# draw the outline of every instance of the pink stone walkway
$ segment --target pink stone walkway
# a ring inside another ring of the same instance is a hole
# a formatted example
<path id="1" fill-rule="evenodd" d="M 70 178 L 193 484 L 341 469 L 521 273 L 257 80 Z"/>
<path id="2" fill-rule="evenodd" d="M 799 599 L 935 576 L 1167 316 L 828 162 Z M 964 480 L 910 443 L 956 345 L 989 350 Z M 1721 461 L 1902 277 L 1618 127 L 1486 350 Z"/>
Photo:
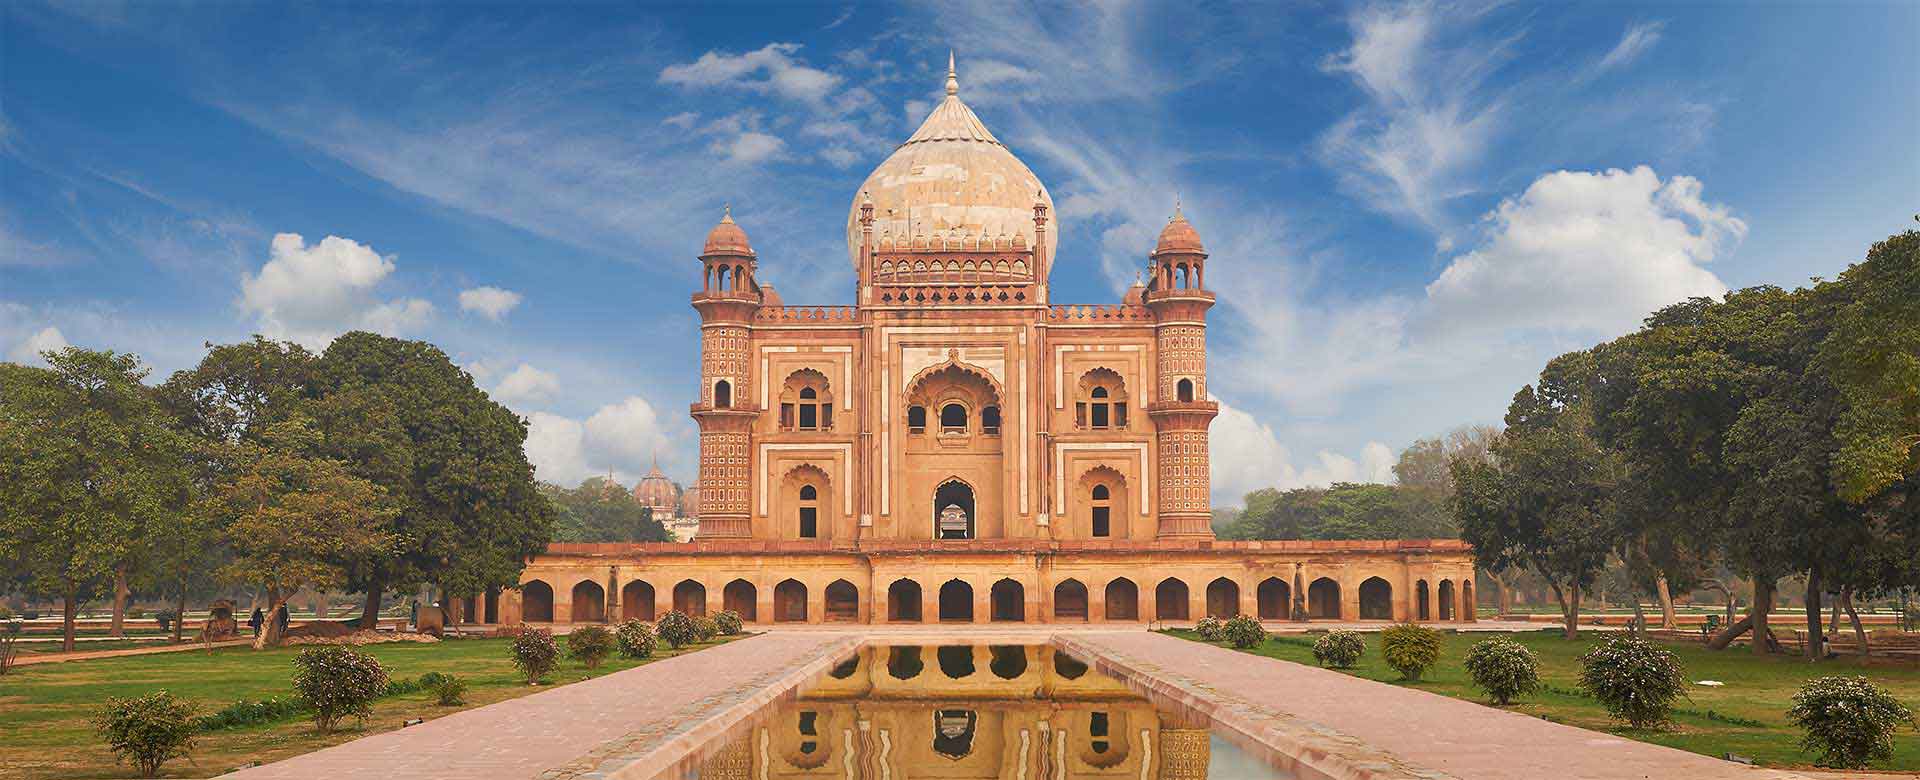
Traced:
<path id="1" fill-rule="evenodd" d="M 824 668 L 839 646 L 850 650 L 858 641 L 848 634 L 786 632 L 755 636 L 585 681 L 465 711 L 221 777 L 242 780 L 346 780 L 353 778 L 396 780 L 568 777 L 588 774 L 607 757 L 654 750 L 669 742 L 692 747 L 703 741 L 709 719 L 724 712 L 750 711 Z"/>
<path id="2" fill-rule="evenodd" d="M 1095 663 L 1098 668 L 1160 698 L 1173 699 L 1213 719 L 1216 728 L 1238 731 L 1270 746 L 1282 747 L 1298 762 L 1292 769 L 1303 778 L 1456 778 L 1467 780 L 1616 780 L 1651 778 L 1697 780 L 1783 780 L 1805 776 L 1743 766 L 1691 753 L 1555 723 L 1462 700 L 1154 633 L 1117 632 L 1056 635 L 1055 645 Z"/>

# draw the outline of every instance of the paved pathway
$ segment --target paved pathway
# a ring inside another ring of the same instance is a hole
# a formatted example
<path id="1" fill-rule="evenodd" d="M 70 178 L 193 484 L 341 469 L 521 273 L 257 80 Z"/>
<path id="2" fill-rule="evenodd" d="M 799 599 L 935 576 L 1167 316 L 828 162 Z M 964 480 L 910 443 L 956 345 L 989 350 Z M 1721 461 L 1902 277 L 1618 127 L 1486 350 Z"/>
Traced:
<path id="1" fill-rule="evenodd" d="M 695 748 L 717 727 L 714 716 L 738 712 L 742 717 L 828 666 L 840 654 L 831 650 L 857 646 L 855 635 L 823 632 L 783 632 L 751 637 L 597 678 L 461 712 L 222 777 L 240 780 L 347 780 L 355 778 L 394 780 L 581 777 L 621 755 L 663 752 L 661 746 Z"/>
<path id="2" fill-rule="evenodd" d="M 1700 780 L 1783 780 L 1804 776 L 1748 767 L 1674 749 L 1633 741 L 1422 691 L 1370 681 L 1335 672 L 1152 633 L 1118 632 L 1059 635 L 1054 644 L 1096 662 L 1100 669 L 1213 718 L 1215 725 L 1253 736 L 1299 761 L 1294 771 L 1309 778 L 1459 778 L 1463 780 L 1621 780 L 1645 778 Z"/>
<path id="3" fill-rule="evenodd" d="M 15 666 L 133 656 L 199 650 L 204 650 L 206 646 L 198 641 L 188 641 L 180 644 L 157 644 L 153 646 L 91 651 L 79 650 L 69 653 L 19 653 L 14 660 Z M 251 645 L 252 639 L 246 638 L 213 642 L 213 648 Z"/>

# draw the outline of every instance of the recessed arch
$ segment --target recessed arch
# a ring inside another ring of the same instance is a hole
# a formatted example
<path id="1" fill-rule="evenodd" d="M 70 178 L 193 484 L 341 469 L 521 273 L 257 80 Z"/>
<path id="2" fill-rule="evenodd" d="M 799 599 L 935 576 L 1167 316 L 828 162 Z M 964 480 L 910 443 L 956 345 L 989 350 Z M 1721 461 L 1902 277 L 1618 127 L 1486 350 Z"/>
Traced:
<path id="1" fill-rule="evenodd" d="M 1237 583 L 1227 577 L 1219 577 L 1209 583 L 1206 592 L 1206 600 L 1207 616 L 1225 619 L 1239 615 L 1240 590 Z"/>
<path id="2" fill-rule="evenodd" d="M 920 622 L 924 619 L 922 607 L 923 591 L 919 583 L 913 580 L 902 578 L 891 583 L 888 588 L 888 606 L 887 621 L 892 622 Z"/>
<path id="3" fill-rule="evenodd" d="M 1136 583 L 1124 576 L 1110 581 L 1104 588 L 1104 608 L 1106 621 L 1139 621 L 1139 589 Z"/>
<path id="4" fill-rule="evenodd" d="M 690 616 L 698 617 L 706 614 L 706 601 L 707 595 L 705 585 L 691 578 L 675 584 L 672 594 L 674 610 Z"/>
<path id="5" fill-rule="evenodd" d="M 1392 593 L 1391 584 L 1386 580 L 1378 576 L 1365 579 L 1358 587 L 1360 620 L 1393 620 Z"/>
<path id="6" fill-rule="evenodd" d="M 553 622 L 553 588 L 542 580 L 532 580 L 521 584 L 522 618 L 523 622 Z"/>
<path id="7" fill-rule="evenodd" d="M 714 408 L 732 408 L 732 384 L 727 380 L 723 379 L 717 381 L 714 386 Z"/>
<path id="8" fill-rule="evenodd" d="M 583 580 L 572 588 L 571 623 L 588 623 L 605 622 L 605 589 L 598 583 L 592 580 Z"/>
<path id="9" fill-rule="evenodd" d="M 774 622 L 796 622 L 803 623 L 808 621 L 807 589 L 806 585 L 794 579 L 786 579 L 776 585 L 774 593 Z"/>
<path id="10" fill-rule="evenodd" d="M 1129 535 L 1128 489 L 1125 475 L 1110 466 L 1097 465 L 1084 472 L 1078 481 L 1073 523 L 1074 533 L 1093 539 L 1126 539 Z"/>
<path id="11" fill-rule="evenodd" d="M 757 587 L 752 583 L 744 579 L 734 579 L 723 588 L 723 608 L 739 615 L 743 621 L 757 622 Z"/>
<path id="12" fill-rule="evenodd" d="M 1070 578 L 1057 584 L 1053 593 L 1053 615 L 1056 620 L 1075 621 L 1086 621 L 1088 617 L 1088 592 L 1086 586 L 1078 580 Z"/>
<path id="13" fill-rule="evenodd" d="M 636 620 L 651 621 L 655 619 L 655 589 L 650 583 L 643 580 L 634 580 L 625 584 L 621 590 L 621 616 L 623 620 Z"/>
<path id="14" fill-rule="evenodd" d="M 973 486 L 957 477 L 952 477 L 943 482 L 936 488 L 933 509 L 935 539 L 976 539 L 976 507 Z"/>
<path id="15" fill-rule="evenodd" d="M 859 595 L 858 588 L 848 580 L 840 579 L 829 584 L 824 591 L 824 616 L 827 621 L 838 622 L 848 622 L 857 621 L 859 616 Z"/>
<path id="16" fill-rule="evenodd" d="M 1451 621 L 1456 619 L 1455 598 L 1455 590 L 1452 581 L 1443 579 L 1439 581 L 1438 592 L 1438 605 L 1439 619 L 1443 621 Z"/>
<path id="17" fill-rule="evenodd" d="M 939 620 L 943 622 L 970 622 L 974 621 L 973 596 L 973 589 L 971 585 L 961 580 L 953 579 L 942 584 L 938 593 Z"/>
<path id="18" fill-rule="evenodd" d="M 1176 396 L 1178 401 L 1185 402 L 1191 402 L 1195 400 L 1195 390 L 1194 383 L 1191 379 L 1183 378 L 1178 381 L 1176 388 Z"/>
<path id="19" fill-rule="evenodd" d="M 1188 586 L 1181 579 L 1169 577 L 1158 584 L 1155 589 L 1156 607 L 1155 619 L 1163 621 L 1172 620 L 1184 621 L 1190 619 L 1189 602 L 1190 594 Z"/>
<path id="20" fill-rule="evenodd" d="M 1415 583 L 1415 608 L 1416 620 L 1425 621 L 1432 620 L 1432 614 L 1430 604 L 1429 583 L 1422 578 Z"/>
<path id="21" fill-rule="evenodd" d="M 1291 586 L 1283 579 L 1278 577 L 1268 577 L 1260 582 L 1256 589 L 1258 617 L 1263 620 L 1285 620 L 1291 616 Z"/>
<path id="22" fill-rule="evenodd" d="M 1307 598 L 1310 618 L 1316 619 L 1339 620 L 1343 618 L 1341 611 L 1341 591 L 1339 583 L 1330 578 L 1323 577 L 1313 581 L 1308 587 Z"/>
<path id="23" fill-rule="evenodd" d="M 990 589 L 991 620 L 998 622 L 1020 622 L 1025 620 L 1025 587 L 1019 582 L 1010 578 L 1004 578 L 995 582 Z"/>

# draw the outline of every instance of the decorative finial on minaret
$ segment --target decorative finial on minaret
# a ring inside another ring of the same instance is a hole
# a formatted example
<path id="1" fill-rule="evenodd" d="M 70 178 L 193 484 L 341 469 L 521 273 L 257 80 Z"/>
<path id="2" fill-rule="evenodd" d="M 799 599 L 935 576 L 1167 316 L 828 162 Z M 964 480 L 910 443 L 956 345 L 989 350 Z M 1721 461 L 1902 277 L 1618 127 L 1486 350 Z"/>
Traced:
<path id="1" fill-rule="evenodd" d="M 957 72 L 955 66 L 955 61 L 953 52 L 950 48 L 949 57 L 949 66 L 945 88 L 946 95 L 952 96 L 957 95 L 958 89 Z"/>

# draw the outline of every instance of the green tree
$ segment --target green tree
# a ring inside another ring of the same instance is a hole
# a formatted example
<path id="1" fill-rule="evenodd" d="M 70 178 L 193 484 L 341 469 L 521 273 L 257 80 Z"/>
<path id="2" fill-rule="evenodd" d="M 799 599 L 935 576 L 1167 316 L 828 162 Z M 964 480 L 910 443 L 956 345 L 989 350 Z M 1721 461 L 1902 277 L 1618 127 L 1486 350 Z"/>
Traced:
<path id="1" fill-rule="evenodd" d="M 0 519 L 0 559 L 12 561 L 25 573 L 30 590 L 60 597 L 64 614 L 64 649 L 73 650 L 75 613 L 80 602 L 123 580 L 150 525 L 161 512 L 160 494 L 149 468 L 156 453 L 165 449 L 168 430 L 150 391 L 141 381 L 148 372 L 135 355 L 71 348 L 45 354 L 50 369 L 0 363 Z M 124 588 L 117 588 L 116 606 L 124 607 Z"/>
<path id="2" fill-rule="evenodd" d="M 1836 285 L 1844 288 L 1845 300 L 1836 315 L 1832 331 L 1819 346 L 1819 359 L 1831 373 L 1847 403 L 1836 432 L 1841 446 L 1835 458 L 1841 496 L 1859 504 L 1897 484 L 1920 476 L 1920 232 L 1906 231 L 1871 247 L 1865 260 L 1843 272 Z"/>
<path id="3" fill-rule="evenodd" d="M 555 506 L 555 541 L 576 542 L 657 542 L 672 541 L 672 536 L 660 522 L 652 517 L 651 510 L 634 499 L 628 491 L 617 483 L 602 477 L 590 477 L 574 490 L 545 483 L 540 484 L 540 492 Z"/>
<path id="4" fill-rule="evenodd" d="M 476 387 L 472 379 L 433 345 L 354 331 L 335 339 L 315 365 L 315 415 L 329 454 L 349 464 L 354 474 L 384 488 L 395 508 L 385 529 L 395 542 L 390 548 L 359 560 L 351 567 L 348 586 L 367 594 L 362 624 L 370 627 L 377 618 L 382 594 L 390 587 L 433 581 L 451 596 L 465 596 L 515 584 L 527 558 L 543 550 L 552 537 L 553 507 L 537 490 L 524 450 L 526 423 Z"/>
<path id="5" fill-rule="evenodd" d="M 263 433 L 264 443 L 241 442 L 230 445 L 238 450 L 230 461 L 246 465 L 226 480 L 205 507 L 226 517 L 227 542 L 235 554 L 222 572 L 228 580 L 259 586 L 266 592 L 270 616 L 303 587 L 327 588 L 344 582 L 353 563 L 379 557 L 396 542 L 386 530 L 395 511 L 381 487 L 351 474 L 343 464 L 320 455 L 321 437 L 299 419 L 270 424 Z M 281 638 L 278 621 L 270 620 L 255 642 L 256 648 L 277 644 Z"/>

